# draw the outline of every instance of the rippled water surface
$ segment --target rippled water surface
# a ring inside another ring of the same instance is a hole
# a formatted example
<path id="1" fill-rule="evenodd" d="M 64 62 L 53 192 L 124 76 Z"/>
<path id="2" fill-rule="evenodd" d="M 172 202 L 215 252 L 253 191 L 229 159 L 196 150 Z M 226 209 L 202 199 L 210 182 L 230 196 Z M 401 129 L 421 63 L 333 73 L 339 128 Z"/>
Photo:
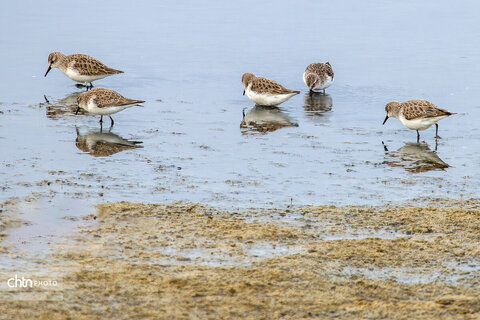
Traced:
<path id="1" fill-rule="evenodd" d="M 471 0 L 455 7 L 449 1 L 381 1 L 357 2 L 284 1 L 266 2 L 250 1 L 228 2 L 145 1 L 133 4 L 119 1 L 104 1 L 97 3 L 54 1 L 30 1 L 27 6 L 24 2 L 8 2 L 0 14 L 0 24 L 3 29 L 0 71 L 3 80 L 0 89 L 0 176 L 1 198 L 35 196 L 63 200 L 75 197 L 87 203 L 123 200 L 153 202 L 184 200 L 226 207 L 254 207 L 319 204 L 380 204 L 426 196 L 458 198 L 478 196 L 480 181 L 479 157 L 480 81 L 480 23 L 477 16 L 480 4 Z M 147 100 L 143 108 L 135 107 L 114 115 L 115 125 L 110 132 L 107 125 L 101 133 L 97 115 L 74 114 L 76 97 L 81 90 L 56 68 L 44 79 L 48 54 L 52 51 L 89 54 L 126 73 L 94 82 L 97 87 L 111 88 L 129 97 Z M 382 126 L 385 104 L 392 100 L 407 100 L 414 98 L 426 99 L 457 114 L 440 122 L 440 138 L 436 145 L 434 128 L 421 132 L 421 144 L 416 144 L 416 133 L 405 128 L 394 118 Z M 257 107 L 242 94 L 241 74 L 250 72 L 276 80 L 287 87 L 303 91 L 276 109 Z M 327 91 L 328 95 L 310 97 L 302 80 L 302 73 L 308 64 L 316 61 L 330 61 L 335 71 L 335 82 Z"/>

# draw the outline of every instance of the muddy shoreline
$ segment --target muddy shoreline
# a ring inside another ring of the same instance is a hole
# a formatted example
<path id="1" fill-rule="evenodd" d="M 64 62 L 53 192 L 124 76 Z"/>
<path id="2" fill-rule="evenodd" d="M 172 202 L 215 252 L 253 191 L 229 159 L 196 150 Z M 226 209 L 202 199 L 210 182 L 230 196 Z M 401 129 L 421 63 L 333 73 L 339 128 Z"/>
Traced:
<path id="1" fill-rule="evenodd" d="M 28 300 L 23 300 L 18 291 L 4 291 L 0 312 L 10 318 L 38 317 L 47 319 L 164 318 L 244 318 L 249 319 L 294 318 L 356 319 L 360 318 L 421 319 L 474 319 L 480 316 L 480 200 L 454 201 L 445 200 L 433 206 L 348 207 L 322 206 L 263 210 L 223 211 L 200 204 L 173 203 L 169 204 L 152 204 L 121 202 L 97 205 L 97 212 L 82 218 L 93 223 L 82 226 L 55 246 L 54 251 L 41 262 L 45 277 L 61 276 L 61 288 L 49 291 L 28 291 Z M 30 271 L 33 276 L 39 272 L 38 268 Z"/>

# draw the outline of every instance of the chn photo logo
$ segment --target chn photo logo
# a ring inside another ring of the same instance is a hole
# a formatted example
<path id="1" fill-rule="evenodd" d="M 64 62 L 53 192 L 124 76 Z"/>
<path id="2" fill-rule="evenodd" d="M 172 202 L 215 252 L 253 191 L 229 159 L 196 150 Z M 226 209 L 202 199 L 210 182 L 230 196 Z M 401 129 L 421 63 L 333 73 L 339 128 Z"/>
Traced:
<path id="1" fill-rule="evenodd" d="M 37 279 L 27 278 L 23 276 L 19 277 L 16 273 L 15 276 L 8 279 L 7 282 L 7 286 L 12 289 L 15 288 L 54 288 L 58 286 L 58 282 L 55 280 Z"/>

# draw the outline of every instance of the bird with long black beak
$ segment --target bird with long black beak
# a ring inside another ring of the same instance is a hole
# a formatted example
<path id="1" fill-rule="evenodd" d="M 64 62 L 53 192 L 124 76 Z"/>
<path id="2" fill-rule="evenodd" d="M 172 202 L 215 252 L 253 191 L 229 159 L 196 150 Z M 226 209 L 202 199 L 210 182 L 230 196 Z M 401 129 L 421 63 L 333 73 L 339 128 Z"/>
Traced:
<path id="1" fill-rule="evenodd" d="M 246 73 L 242 75 L 242 83 L 244 87 L 244 95 L 246 94 L 248 97 L 250 99 L 258 105 L 267 106 L 274 106 L 282 103 L 286 101 L 291 98 L 291 97 L 300 93 L 299 91 L 288 89 L 281 85 L 277 82 L 273 80 L 262 77 L 258 77 L 251 73 Z"/>
<path id="2" fill-rule="evenodd" d="M 81 93 L 77 98 L 78 107 L 76 113 L 77 114 L 81 108 L 90 113 L 101 115 L 100 122 L 101 124 L 103 121 L 103 115 L 108 115 L 111 121 L 111 125 L 113 127 L 114 121 L 111 115 L 130 107 L 135 106 L 142 106 L 140 105 L 146 101 L 127 98 L 112 90 L 103 88 L 97 88 Z"/>
<path id="3" fill-rule="evenodd" d="M 412 130 L 417 130 L 417 142 L 420 138 L 419 130 L 424 130 L 435 124 L 436 128 L 436 138 L 440 138 L 438 135 L 438 126 L 437 122 L 442 119 L 454 114 L 444 109 L 439 108 L 428 101 L 424 100 L 411 100 L 400 103 L 396 101 L 389 102 L 385 108 L 387 114 L 383 122 L 383 126 L 385 124 L 389 117 L 397 118 L 403 125 Z"/>
<path id="4" fill-rule="evenodd" d="M 98 60 L 90 56 L 83 54 L 76 54 L 66 55 L 61 52 L 51 52 L 48 57 L 48 62 L 49 66 L 44 76 L 45 78 L 52 68 L 58 68 L 68 77 L 74 81 L 83 83 L 87 89 L 93 87 L 92 81 L 98 80 L 111 75 L 122 73 L 124 72 L 122 71 L 114 69 L 108 67 Z"/>

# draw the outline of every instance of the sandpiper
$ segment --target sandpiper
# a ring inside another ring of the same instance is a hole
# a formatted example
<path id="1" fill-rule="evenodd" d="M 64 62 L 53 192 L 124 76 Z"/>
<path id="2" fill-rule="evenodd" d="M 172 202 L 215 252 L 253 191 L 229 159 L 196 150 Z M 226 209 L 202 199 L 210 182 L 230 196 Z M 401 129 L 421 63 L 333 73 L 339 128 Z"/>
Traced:
<path id="1" fill-rule="evenodd" d="M 66 55 L 61 52 L 53 52 L 49 54 L 48 59 L 49 66 L 44 76 L 46 77 L 50 70 L 57 67 L 67 76 L 71 79 L 77 82 L 83 83 L 87 89 L 93 87 L 91 82 L 115 74 L 123 73 L 123 71 L 113 69 L 108 67 L 98 60 L 90 56 L 83 54 L 76 54 Z"/>
<path id="2" fill-rule="evenodd" d="M 411 100 L 400 103 L 396 101 L 389 102 L 385 108 L 387 114 L 383 124 L 387 121 L 389 117 L 395 117 L 404 125 L 408 128 L 417 131 L 417 142 L 420 138 L 419 130 L 425 130 L 435 123 L 436 129 L 436 138 L 439 138 L 438 133 L 438 126 L 437 122 L 442 119 L 454 114 L 444 109 L 439 108 L 430 102 L 425 100 Z"/>
<path id="3" fill-rule="evenodd" d="M 244 95 L 246 94 L 250 99 L 258 105 L 267 106 L 272 106 L 280 104 L 291 98 L 293 96 L 300 93 L 300 91 L 291 90 L 284 87 L 275 81 L 265 78 L 261 77 L 257 77 L 251 73 L 245 73 L 242 77 L 242 82 L 244 86 Z"/>
<path id="4" fill-rule="evenodd" d="M 108 115 L 111 121 L 111 125 L 113 127 L 114 121 L 110 115 L 118 112 L 130 107 L 142 104 L 146 101 L 127 98 L 112 90 L 103 88 L 97 88 L 81 93 L 77 98 L 78 107 L 77 108 L 76 115 L 81 108 L 91 113 L 101 115 L 100 123 L 103 123 L 103 115 Z"/>
<path id="5" fill-rule="evenodd" d="M 325 94 L 325 89 L 329 87 L 333 82 L 334 77 L 334 73 L 330 63 L 326 62 L 327 63 L 313 63 L 308 65 L 303 75 L 303 80 L 305 84 L 309 87 L 311 93 L 318 90 L 323 90 L 323 94 Z"/>

